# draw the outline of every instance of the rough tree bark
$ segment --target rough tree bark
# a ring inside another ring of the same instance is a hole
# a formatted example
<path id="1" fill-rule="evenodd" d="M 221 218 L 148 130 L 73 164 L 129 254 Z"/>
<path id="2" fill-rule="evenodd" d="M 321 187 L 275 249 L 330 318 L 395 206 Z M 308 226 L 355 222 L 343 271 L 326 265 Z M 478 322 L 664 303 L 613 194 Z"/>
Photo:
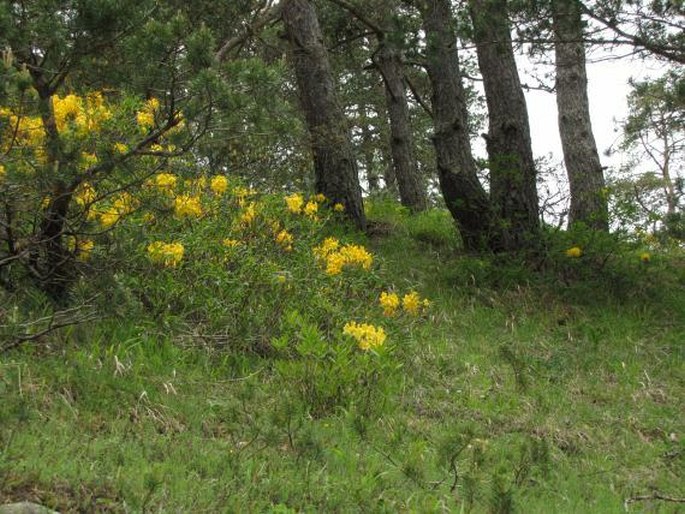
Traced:
<path id="1" fill-rule="evenodd" d="M 425 188 L 420 176 L 414 152 L 414 145 L 407 99 L 402 60 L 400 52 L 389 43 L 381 40 L 379 50 L 374 61 L 381 74 L 385 87 L 385 93 L 389 120 L 390 122 L 391 152 L 395 175 L 402 205 L 414 212 L 425 210 L 427 206 L 427 198 Z"/>
<path id="2" fill-rule="evenodd" d="M 482 250 L 488 246 L 491 233 L 491 216 L 489 200 L 477 177 L 477 168 L 471 152 L 468 124 L 468 115 L 465 95 L 460 75 L 460 65 L 456 42 L 456 35 L 452 25 L 454 21 L 449 0 L 429 0 L 417 2 L 422 14 L 427 41 L 427 70 L 432 86 L 432 100 L 434 129 L 433 142 L 436 150 L 437 166 L 441 190 L 448 209 L 458 224 L 465 247 L 469 250 Z"/>
<path id="3" fill-rule="evenodd" d="M 491 200 L 497 219 L 496 250 L 516 251 L 533 245 L 539 230 L 538 201 L 536 186 L 536 170 L 532 152 L 528 117 L 525 100 L 518 75 L 511 39 L 506 0 L 469 0 L 469 9 L 474 29 L 474 39 L 487 102 L 489 127 L 486 142 L 489 160 Z"/>
<path id="4" fill-rule="evenodd" d="M 608 231 L 608 210 L 603 172 L 592 130 L 587 92 L 587 78 L 585 62 L 585 50 L 583 42 L 583 26 L 581 16 L 581 7 L 576 0 L 553 0 L 552 5 L 556 74 L 556 97 L 558 112 L 558 122 L 566 168 L 570 186 L 571 196 L 569 223 L 581 222 L 597 230 Z"/>
<path id="5" fill-rule="evenodd" d="M 285 0 L 282 6 L 282 16 L 298 87 L 301 105 L 310 135 L 314 161 L 316 191 L 325 195 L 331 202 L 344 204 L 346 215 L 360 228 L 364 229 L 366 224 L 356 162 L 344 113 L 338 101 L 332 72 L 315 10 L 309 0 Z"/>

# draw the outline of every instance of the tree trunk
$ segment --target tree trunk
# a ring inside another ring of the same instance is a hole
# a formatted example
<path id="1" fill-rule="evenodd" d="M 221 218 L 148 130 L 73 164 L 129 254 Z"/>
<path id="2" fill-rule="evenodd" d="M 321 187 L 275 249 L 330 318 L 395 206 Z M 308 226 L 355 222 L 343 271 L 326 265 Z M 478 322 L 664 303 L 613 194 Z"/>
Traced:
<path id="1" fill-rule="evenodd" d="M 364 105 L 362 109 L 361 125 L 362 152 L 366 182 L 368 183 L 368 191 L 371 195 L 379 193 L 379 176 L 374 164 L 374 145 L 372 128 L 368 113 L 368 106 Z"/>
<path id="2" fill-rule="evenodd" d="M 310 135 L 314 161 L 316 191 L 325 195 L 331 202 L 344 204 L 346 214 L 359 228 L 364 229 L 366 224 L 356 162 L 345 116 L 338 100 L 330 64 L 315 10 L 309 0 L 284 0 L 282 15 L 290 50 L 290 56 L 295 72 L 302 107 Z"/>
<path id="3" fill-rule="evenodd" d="M 558 123 L 571 194 L 569 224 L 581 222 L 594 229 L 608 231 L 608 210 L 603 172 L 592 131 L 587 92 L 587 80 L 581 9 L 576 0 L 553 0 L 553 26 L 555 42 L 556 82 L 556 97 L 558 112 Z"/>
<path id="4" fill-rule="evenodd" d="M 459 58 L 456 46 L 456 36 L 452 26 L 454 21 L 449 0 L 430 0 L 420 4 L 427 41 L 427 68 L 433 91 L 432 98 L 434 128 L 433 143 L 435 147 L 440 186 L 446 205 L 459 227 L 465 247 L 469 250 L 481 250 L 487 247 L 491 232 L 491 218 L 489 200 L 477 177 L 477 168 L 471 152 L 468 124 L 468 112 L 460 72 Z"/>
<path id="5" fill-rule="evenodd" d="M 474 26 L 474 37 L 479 65 L 483 79 L 488 111 L 489 130 L 486 139 L 489 160 L 491 200 L 497 217 L 496 250 L 513 251 L 530 247 L 535 241 L 539 229 L 538 206 L 535 165 L 531 147 L 530 133 L 526 103 L 520 83 L 513 51 L 507 12 L 507 0 L 469 0 L 470 15 Z"/>
<path id="6" fill-rule="evenodd" d="M 391 136 L 391 152 L 401 203 L 414 212 L 425 210 L 427 203 L 427 197 L 424 185 L 420 177 L 413 146 L 413 139 L 403 71 L 400 53 L 396 48 L 386 42 L 381 42 L 381 47 L 376 57 L 375 62 L 381 74 L 385 87 L 385 92 Z"/>

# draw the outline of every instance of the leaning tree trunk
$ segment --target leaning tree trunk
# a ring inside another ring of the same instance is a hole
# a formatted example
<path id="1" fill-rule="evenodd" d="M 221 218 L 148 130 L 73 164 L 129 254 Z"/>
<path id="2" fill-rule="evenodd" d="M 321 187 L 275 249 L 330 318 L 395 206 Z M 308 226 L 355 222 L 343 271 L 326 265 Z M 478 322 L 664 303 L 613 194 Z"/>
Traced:
<path id="1" fill-rule="evenodd" d="M 491 218 L 489 200 L 477 177 L 477 168 L 471 152 L 468 124 L 468 112 L 461 78 L 455 31 L 452 27 L 454 21 L 449 0 L 430 0 L 419 3 L 423 18 L 427 41 L 427 69 L 433 92 L 432 99 L 434 130 L 433 142 L 435 147 L 440 186 L 446 205 L 459 227 L 465 247 L 469 250 L 481 250 L 487 247 L 491 232 Z"/>
<path id="2" fill-rule="evenodd" d="M 603 172 L 592 131 L 587 92 L 587 80 L 581 9 L 576 0 L 553 0 L 553 26 L 555 41 L 556 81 L 556 97 L 558 112 L 558 123 L 571 194 L 569 224 L 581 222 L 594 229 L 608 231 L 608 209 Z"/>
<path id="3" fill-rule="evenodd" d="M 498 221 L 496 250 L 513 251 L 523 249 L 533 244 L 539 229 L 538 206 L 535 165 L 532 151 L 527 109 L 516 66 L 508 21 L 506 0 L 469 0 L 470 15 L 474 26 L 474 37 L 479 65 L 483 80 L 488 110 L 489 127 L 486 142 L 489 161 L 491 199 Z"/>
<path id="4" fill-rule="evenodd" d="M 422 182 L 414 153 L 412 132 L 403 71 L 400 53 L 396 48 L 386 42 L 381 42 L 381 46 L 375 60 L 376 65 L 380 72 L 385 86 L 385 92 L 391 136 L 391 152 L 395 175 L 402 205 L 414 212 L 425 210 L 427 205 L 427 197 L 424 184 Z"/>
<path id="5" fill-rule="evenodd" d="M 285 0 L 282 9 L 282 16 L 290 49 L 290 55 L 296 77 L 301 104 L 310 135 L 314 159 L 316 191 L 325 195 L 331 202 L 344 204 L 347 216 L 360 228 L 365 228 L 365 218 L 356 162 L 344 113 L 337 98 L 333 76 L 315 10 L 309 0 Z"/>

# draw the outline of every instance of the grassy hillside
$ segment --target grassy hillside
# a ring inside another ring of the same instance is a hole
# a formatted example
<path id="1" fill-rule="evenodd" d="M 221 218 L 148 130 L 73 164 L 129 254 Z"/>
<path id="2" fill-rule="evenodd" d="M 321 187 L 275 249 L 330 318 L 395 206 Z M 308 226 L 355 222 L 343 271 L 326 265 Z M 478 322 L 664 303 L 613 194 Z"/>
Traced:
<path id="1" fill-rule="evenodd" d="M 377 202 L 368 207 L 372 227 L 366 236 L 340 229 L 332 212 L 329 222 L 282 210 L 281 200 L 264 199 L 252 229 L 210 220 L 148 226 L 122 242 L 110 241 L 109 274 L 93 274 L 74 290 L 75 303 L 92 305 L 91 319 L 18 344 L 18 337 L 40 332 L 26 320 L 41 318 L 46 308 L 40 296 L 4 293 L 2 312 L 5 340 L 17 343 L 0 355 L 0 502 L 32 500 L 64 512 L 622 512 L 680 512 L 683 498 L 685 292 L 682 252 L 662 250 L 651 253 L 586 234 L 552 234 L 545 240 L 545 251 L 524 260 L 463 256 L 448 214 L 437 209 L 412 218 L 393 204 Z M 186 245 L 184 260 L 176 266 L 153 266 L 148 242 L 172 231 Z M 328 273 L 326 254 L 311 254 L 333 235 L 350 255 L 340 275 Z M 351 322 L 382 329 L 387 339 L 361 339 L 346 327 Z M 396 294 L 400 305 L 393 309 L 380 304 L 381 293 Z M 238 220 L 250 209 L 244 203 L 226 206 Z M 402 305 L 402 298 L 417 291 L 420 305 Z M 362 249 L 374 256 L 368 267 Z M 239 242 L 221 244 L 221 235 Z M 565 252 L 578 245 L 582 255 Z"/>

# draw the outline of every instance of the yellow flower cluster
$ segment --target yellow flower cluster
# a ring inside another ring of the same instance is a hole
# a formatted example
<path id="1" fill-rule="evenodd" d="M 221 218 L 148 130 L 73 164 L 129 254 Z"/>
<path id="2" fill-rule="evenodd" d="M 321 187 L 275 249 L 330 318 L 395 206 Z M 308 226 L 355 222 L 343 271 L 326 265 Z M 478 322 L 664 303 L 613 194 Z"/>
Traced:
<path id="1" fill-rule="evenodd" d="M 345 209 L 344 205 L 341 203 L 335 203 L 333 207 L 333 210 L 336 212 L 343 212 Z"/>
<path id="2" fill-rule="evenodd" d="M 98 92 L 95 92 L 83 97 L 74 94 L 70 94 L 64 97 L 57 95 L 53 96 L 53 108 L 57 127 L 60 132 L 64 132 L 73 125 L 77 134 L 83 136 L 93 132 L 99 131 L 105 121 L 111 118 L 112 114 L 110 110 L 105 104 L 102 94 Z"/>
<path id="3" fill-rule="evenodd" d="M 90 183 L 84 182 L 77 189 L 74 194 L 74 199 L 78 205 L 82 207 L 86 207 L 93 203 L 97 196 L 96 191 Z"/>
<path id="4" fill-rule="evenodd" d="M 578 258 L 582 256 L 583 252 L 581 248 L 577 246 L 575 246 L 570 248 L 565 251 L 566 256 L 572 258 Z"/>
<path id="5" fill-rule="evenodd" d="M 373 261 L 373 257 L 363 246 L 350 244 L 341 246 L 338 240 L 332 237 L 324 240 L 322 244 L 313 249 L 314 254 L 325 266 L 326 273 L 333 276 L 341 273 L 344 267 L 357 266 L 369 271 Z"/>
<path id="6" fill-rule="evenodd" d="M 640 254 L 640 258 L 641 262 L 645 263 L 649 263 L 651 261 L 651 257 L 650 253 L 646 252 L 644 252 Z"/>
<path id="7" fill-rule="evenodd" d="M 292 245 L 294 240 L 293 235 L 286 230 L 280 230 L 275 237 L 276 242 L 286 251 L 289 252 L 293 250 L 293 246 Z"/>
<path id="8" fill-rule="evenodd" d="M 303 212 L 305 215 L 313 219 L 315 219 L 318 211 L 319 206 L 317 202 L 315 201 L 309 200 L 304 207 Z"/>
<path id="9" fill-rule="evenodd" d="M 222 244 L 226 247 L 231 249 L 236 248 L 242 244 L 239 240 L 227 238 L 222 240 Z"/>
<path id="10" fill-rule="evenodd" d="M 194 217 L 200 217 L 203 213 L 201 201 L 199 196 L 183 195 L 179 195 L 174 200 L 174 215 L 180 219 Z"/>
<path id="11" fill-rule="evenodd" d="M 304 201 L 303 197 L 298 193 L 294 193 L 290 195 L 285 197 L 286 206 L 289 211 L 295 214 L 300 214 Z"/>
<path id="12" fill-rule="evenodd" d="M 222 175 L 216 175 L 211 178 L 210 184 L 210 189 L 217 195 L 223 195 L 226 191 L 228 187 L 228 180 L 226 176 Z"/>
<path id="13" fill-rule="evenodd" d="M 89 260 L 92 250 L 94 247 L 94 242 L 89 239 L 78 239 L 72 236 L 67 239 L 67 247 L 71 252 L 75 253 L 77 259 L 83 262 Z"/>
<path id="14" fill-rule="evenodd" d="M 405 294 L 400 301 L 400 297 L 395 292 L 382 292 L 379 299 L 379 303 L 383 309 L 383 314 L 386 316 L 393 316 L 401 305 L 403 310 L 409 314 L 413 315 L 417 315 L 423 310 L 430 306 L 430 301 L 427 299 L 421 299 L 420 295 L 416 292 L 412 291 L 412 292 Z"/>
<path id="15" fill-rule="evenodd" d="M 418 293 L 413 291 L 409 293 L 404 295 L 402 299 L 402 306 L 404 311 L 412 315 L 417 315 L 424 309 L 430 307 L 430 301 L 427 299 L 421 299 Z"/>
<path id="16" fill-rule="evenodd" d="M 250 202 L 245 208 L 241 215 L 240 214 L 239 221 L 240 225 L 244 227 L 248 226 L 252 224 L 256 218 L 257 214 L 257 204 L 254 202 Z"/>
<path id="17" fill-rule="evenodd" d="M 294 193 L 284 198 L 286 205 L 288 211 L 295 214 L 303 214 L 313 219 L 317 219 L 317 214 L 319 209 L 319 205 L 326 201 L 326 196 L 320 193 L 313 196 L 305 203 L 303 196 L 299 193 Z"/>
<path id="18" fill-rule="evenodd" d="M 5 168 L 1 163 L 0 166 L 0 181 L 1 183 L 6 174 L 6 172 Z"/>
<path id="19" fill-rule="evenodd" d="M 142 109 L 137 113 L 136 118 L 139 127 L 142 132 L 146 132 L 155 125 L 155 114 L 158 110 L 160 106 L 159 100 L 155 98 L 151 98 L 146 101 Z"/>
<path id="20" fill-rule="evenodd" d="M 184 246 L 180 243 L 166 243 L 159 241 L 148 244 L 147 250 L 149 258 L 153 263 L 162 265 L 166 267 L 175 267 L 182 261 L 184 254 Z"/>
<path id="21" fill-rule="evenodd" d="M 356 340 L 360 349 L 365 350 L 371 350 L 383 346 L 387 337 L 385 332 L 382 327 L 378 327 L 368 324 L 358 324 L 352 321 L 345 324 L 343 328 L 343 333 L 352 337 Z"/>
<path id="22" fill-rule="evenodd" d="M 395 293 L 382 292 L 380 296 L 379 302 L 383 309 L 383 314 L 386 316 L 393 316 L 400 305 L 400 300 L 397 294 Z"/>
<path id="23" fill-rule="evenodd" d="M 100 213 L 99 217 L 102 228 L 107 228 L 115 224 L 122 217 L 134 211 L 138 207 L 138 202 L 129 192 L 122 192 L 115 198 L 111 207 Z"/>
<path id="24" fill-rule="evenodd" d="M 155 176 L 153 182 L 154 186 L 160 190 L 164 192 L 169 193 L 173 191 L 177 184 L 178 179 L 177 179 L 176 175 L 169 173 L 160 173 Z"/>

